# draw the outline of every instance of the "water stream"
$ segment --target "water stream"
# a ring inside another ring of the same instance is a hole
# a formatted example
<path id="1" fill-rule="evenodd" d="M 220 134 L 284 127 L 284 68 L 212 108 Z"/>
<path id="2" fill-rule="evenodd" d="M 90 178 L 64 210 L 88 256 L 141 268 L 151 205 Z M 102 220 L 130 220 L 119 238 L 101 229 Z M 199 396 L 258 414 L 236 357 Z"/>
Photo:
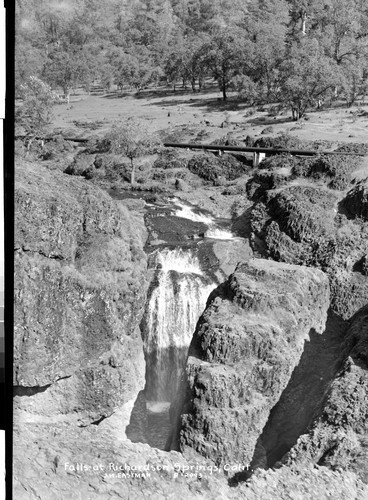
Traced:
<path id="1" fill-rule="evenodd" d="M 198 258 L 198 241 L 186 246 L 159 246 L 149 254 L 149 267 L 152 277 L 141 327 L 146 364 L 146 385 L 144 391 L 138 397 L 127 432 L 128 437 L 133 441 L 146 442 L 152 446 L 164 449 L 166 441 L 172 430 L 169 415 L 170 406 L 176 397 L 186 361 L 188 350 L 198 321 L 205 308 L 210 292 L 219 285 L 212 273 L 206 271 Z M 173 200 L 174 217 L 202 223 L 208 228 L 201 239 L 235 239 L 234 235 L 223 225 L 218 225 L 214 217 L 182 203 L 177 200 Z"/>
<path id="2" fill-rule="evenodd" d="M 149 298 L 145 313 L 144 344 L 146 360 L 146 386 L 145 390 L 147 401 L 172 401 L 176 394 L 190 343 L 198 320 L 205 307 L 207 299 L 211 291 L 215 288 L 216 284 L 204 275 L 200 267 L 198 258 L 193 255 L 190 249 L 184 250 L 180 248 L 172 250 L 166 248 L 157 252 L 156 257 L 156 264 L 157 274 L 154 288 Z"/>

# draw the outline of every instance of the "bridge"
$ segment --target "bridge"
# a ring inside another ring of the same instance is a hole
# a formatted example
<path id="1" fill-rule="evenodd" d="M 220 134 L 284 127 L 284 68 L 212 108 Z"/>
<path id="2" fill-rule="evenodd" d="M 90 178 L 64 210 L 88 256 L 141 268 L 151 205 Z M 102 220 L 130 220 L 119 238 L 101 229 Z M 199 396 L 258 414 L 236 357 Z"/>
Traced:
<path id="1" fill-rule="evenodd" d="M 253 165 L 255 168 L 266 155 L 285 154 L 296 156 L 336 155 L 355 156 L 366 156 L 368 153 L 358 152 L 331 151 L 309 150 L 305 150 L 281 148 L 252 147 L 248 146 L 233 146 L 209 144 L 187 143 L 173 143 L 165 142 L 162 146 L 169 148 L 177 148 L 193 150 L 197 149 L 198 150 L 216 151 L 220 154 L 226 152 L 253 153 Z M 77 137 L 63 137 L 64 141 L 69 141 L 81 143 L 87 143 L 90 139 Z M 53 137 L 34 137 L 37 139 L 47 141 L 53 140 Z M 18 136 L 16 138 L 25 138 L 28 136 Z"/>
<path id="2" fill-rule="evenodd" d="M 356 153 L 336 151 L 303 150 L 276 148 L 254 147 L 242 146 L 210 145 L 190 143 L 164 143 L 164 146 L 168 148 L 198 149 L 202 150 L 217 151 L 221 154 L 224 152 L 246 152 L 253 153 L 253 167 L 257 167 L 261 161 L 265 158 L 267 154 L 270 155 L 280 154 L 284 153 L 292 155 L 303 156 L 330 155 L 364 156 L 367 154 L 365 153 Z"/>

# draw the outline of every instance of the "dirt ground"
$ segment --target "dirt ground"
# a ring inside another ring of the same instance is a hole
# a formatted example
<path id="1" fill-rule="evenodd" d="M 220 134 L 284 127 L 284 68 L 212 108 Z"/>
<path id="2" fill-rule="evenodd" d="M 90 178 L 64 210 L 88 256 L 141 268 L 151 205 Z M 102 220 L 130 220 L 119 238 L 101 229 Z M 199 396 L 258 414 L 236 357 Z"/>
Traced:
<path id="1" fill-rule="evenodd" d="M 70 104 L 60 104 L 55 107 L 55 127 L 71 127 L 76 120 L 86 126 L 99 122 L 98 132 L 104 132 L 113 122 L 133 116 L 146 121 L 152 130 L 162 130 L 190 124 L 198 129 L 205 128 L 208 135 L 205 142 L 210 141 L 231 131 L 235 137 L 253 136 L 261 134 L 265 127 L 272 126 L 274 131 L 266 135 L 274 135 L 285 132 L 306 140 L 325 140 L 335 142 L 366 142 L 368 138 L 368 104 L 356 106 L 348 109 L 344 106 L 309 112 L 307 121 L 293 122 L 289 111 L 270 117 L 267 109 L 262 112 L 259 107 L 253 115 L 248 116 L 250 107 L 230 100 L 226 103 L 221 102 L 221 93 L 214 87 L 199 94 L 188 90 L 174 92 L 166 89 L 144 90 L 138 95 L 131 93 L 120 94 L 116 93 L 102 95 L 77 93 L 71 96 Z M 224 130 L 220 125 L 227 119 L 231 125 Z"/>
<path id="2" fill-rule="evenodd" d="M 164 133 L 165 140 L 172 142 L 197 142 L 207 144 L 230 133 L 234 139 L 244 140 L 248 135 L 254 137 L 265 135 L 270 136 L 286 133 L 306 141 L 326 141 L 326 150 L 333 149 L 340 143 L 357 143 L 368 142 L 368 105 L 361 104 L 348 108 L 342 104 L 333 108 L 308 111 L 308 119 L 297 122 L 292 121 L 289 109 L 272 117 L 270 106 L 266 107 L 251 108 L 235 101 L 232 95 L 226 104 L 221 99 L 221 94 L 213 84 L 202 93 L 179 90 L 174 93 L 170 88 L 145 89 L 138 95 L 134 93 L 120 93 L 114 92 L 107 94 L 93 92 L 89 95 L 77 90 L 71 97 L 70 103 L 55 105 L 55 113 L 54 127 L 76 131 L 80 136 L 103 135 L 108 131 L 113 122 L 132 117 L 144 120 L 150 130 Z M 363 160 L 359 172 L 355 172 L 355 179 L 367 177 L 368 172 L 368 155 Z"/>

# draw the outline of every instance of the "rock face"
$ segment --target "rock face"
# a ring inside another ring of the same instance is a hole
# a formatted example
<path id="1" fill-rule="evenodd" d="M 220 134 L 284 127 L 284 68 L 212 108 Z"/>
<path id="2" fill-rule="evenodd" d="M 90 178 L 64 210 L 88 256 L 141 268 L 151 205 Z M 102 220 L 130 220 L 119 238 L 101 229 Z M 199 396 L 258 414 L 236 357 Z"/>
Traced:
<path id="1" fill-rule="evenodd" d="M 273 259 L 295 264 L 310 265 L 318 265 L 323 268 L 327 266 L 331 258 L 336 245 L 333 232 L 333 221 L 336 214 L 333 210 L 337 203 L 337 198 L 333 193 L 322 189 L 309 186 L 294 186 L 285 188 L 280 191 L 268 191 L 266 203 L 259 203 L 254 206 L 252 213 L 252 227 L 254 234 L 265 242 L 267 254 Z"/>
<path id="2" fill-rule="evenodd" d="M 308 462 L 326 466 L 334 470 L 338 469 L 355 471 L 366 484 L 368 480 L 368 454 L 367 450 L 368 432 L 368 396 L 368 305 L 355 315 L 345 337 L 345 360 L 340 372 L 331 385 L 326 397 L 325 403 L 319 414 L 315 419 L 313 426 L 309 433 L 300 437 L 296 445 L 287 456 L 285 461 L 289 463 L 304 464 Z"/>
<path id="3" fill-rule="evenodd" d="M 368 302 L 368 283 L 364 273 L 364 257 L 368 251 L 368 226 L 363 217 L 364 207 L 364 189 L 361 185 L 351 191 L 343 201 L 339 202 L 341 195 L 331 190 L 306 184 L 274 189 L 264 185 L 260 193 L 256 190 L 253 195 L 259 198 L 252 208 L 250 213 L 253 247 L 257 252 L 278 261 L 294 264 L 317 267 L 329 274 L 331 294 L 331 308 L 342 318 L 349 319 Z M 363 218 L 350 220 L 343 214 L 337 211 L 345 207 L 355 207 L 355 215 Z M 256 180 L 251 180 L 249 186 L 257 185 Z"/>
<path id="4" fill-rule="evenodd" d="M 347 195 L 341 204 L 351 217 L 360 217 L 366 221 L 368 220 L 368 179 L 363 180 L 356 187 L 348 192 Z"/>
<path id="5" fill-rule="evenodd" d="M 14 443 L 15 468 L 13 482 L 14 486 L 13 497 L 19 500 L 33 499 L 50 500 L 50 490 L 54 500 L 77 500 L 132 499 L 137 500 L 178 498 L 188 500 L 196 499 L 217 500 L 288 500 L 290 490 L 299 495 L 293 497 L 305 500 L 328 500 L 332 498 L 339 500 L 367 500 L 368 488 L 351 472 L 332 471 L 325 467 L 299 466 L 283 467 L 275 471 L 257 471 L 248 483 L 234 487 L 228 485 L 225 477 L 205 460 L 192 463 L 176 452 L 166 453 L 143 444 L 135 444 L 119 439 L 108 419 L 98 426 L 79 428 L 54 423 L 45 425 L 23 423 Z M 134 468 L 131 472 L 128 467 Z"/>
<path id="6" fill-rule="evenodd" d="M 179 442 L 174 442 L 173 447 L 179 445 L 181 450 L 189 456 L 193 450 L 219 464 L 237 462 L 247 464 L 251 462 L 256 441 L 266 423 L 271 409 L 278 400 L 302 354 L 304 343 L 312 329 L 320 333 L 324 330 L 329 302 L 328 278 L 322 271 L 257 259 L 240 265 L 227 281 L 214 292 L 197 328 L 189 351 L 186 392 L 181 411 L 181 428 Z"/>
<path id="7" fill-rule="evenodd" d="M 80 179 L 60 173 L 55 165 L 42 166 L 24 162 L 16 166 L 15 285 L 13 497 L 19 500 L 38 499 L 113 499 L 184 498 L 270 500 L 289 498 L 291 490 L 295 497 L 304 499 L 366 500 L 368 489 L 357 476 L 367 482 L 366 457 L 367 413 L 367 308 L 356 315 L 346 336 L 345 363 L 339 377 L 334 380 L 310 433 L 302 437 L 286 458 L 287 463 L 275 470 L 257 470 L 246 484 L 228 481 L 238 470 L 225 470 L 225 464 L 245 466 L 251 461 L 255 446 L 269 415 L 294 373 L 308 336 L 321 339 L 329 303 L 328 279 L 322 271 L 257 259 L 240 265 L 227 281 L 213 293 L 193 339 L 188 364 L 188 382 L 184 402 L 180 444 L 186 456 L 173 451 L 165 452 L 127 440 L 125 431 L 135 398 L 144 385 L 144 365 L 142 341 L 138 327 L 144 307 L 146 293 L 147 263 L 142 249 L 146 236 L 143 223 L 142 204 L 113 201 L 107 194 Z M 354 274 L 366 280 L 366 250 L 362 252 L 366 234 L 355 220 L 352 234 L 346 236 L 346 250 L 333 257 L 338 269 L 351 257 L 337 288 Z M 210 268 L 214 261 L 224 274 L 232 271 L 235 262 L 250 258 L 252 253 L 245 241 L 214 242 L 211 254 L 203 247 L 203 256 Z M 346 314 L 353 309 L 350 296 Z M 339 298 L 341 307 L 345 298 L 340 292 Z M 349 244 L 359 242 L 357 251 Z M 139 475 L 140 466 L 147 475 Z"/>
<path id="8" fill-rule="evenodd" d="M 14 362 L 15 406 L 32 413 L 49 417 L 57 415 L 74 416 L 82 426 L 110 415 L 118 407 L 133 399 L 144 384 L 144 363 L 141 338 L 138 326 L 144 304 L 146 288 L 145 282 L 146 258 L 143 251 L 144 227 L 142 221 L 134 218 L 124 206 L 111 200 L 108 195 L 96 188 L 88 186 L 82 181 L 55 171 L 51 172 L 38 165 L 24 163 L 17 166 L 15 224 L 15 315 Z"/>

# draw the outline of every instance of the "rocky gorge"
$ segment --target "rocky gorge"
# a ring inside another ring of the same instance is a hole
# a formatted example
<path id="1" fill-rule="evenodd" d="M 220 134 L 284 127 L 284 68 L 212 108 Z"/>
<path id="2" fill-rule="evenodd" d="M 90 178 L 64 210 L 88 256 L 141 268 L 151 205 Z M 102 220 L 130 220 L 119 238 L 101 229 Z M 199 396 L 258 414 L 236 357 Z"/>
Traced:
<path id="1" fill-rule="evenodd" d="M 161 189 L 130 190 L 117 188 L 108 166 L 94 165 L 90 178 L 80 171 L 61 169 L 50 163 L 19 160 L 16 168 L 15 223 L 14 430 L 14 496 L 19 499 L 171 498 L 276 499 L 363 499 L 368 498 L 367 441 L 367 259 L 366 181 L 346 176 L 345 164 L 305 164 L 298 159 L 269 159 L 256 170 L 235 158 L 220 160 L 212 155 L 164 153 L 152 161 L 151 180 L 154 186 L 160 176 Z M 226 179 L 221 168 L 233 173 Z"/>

